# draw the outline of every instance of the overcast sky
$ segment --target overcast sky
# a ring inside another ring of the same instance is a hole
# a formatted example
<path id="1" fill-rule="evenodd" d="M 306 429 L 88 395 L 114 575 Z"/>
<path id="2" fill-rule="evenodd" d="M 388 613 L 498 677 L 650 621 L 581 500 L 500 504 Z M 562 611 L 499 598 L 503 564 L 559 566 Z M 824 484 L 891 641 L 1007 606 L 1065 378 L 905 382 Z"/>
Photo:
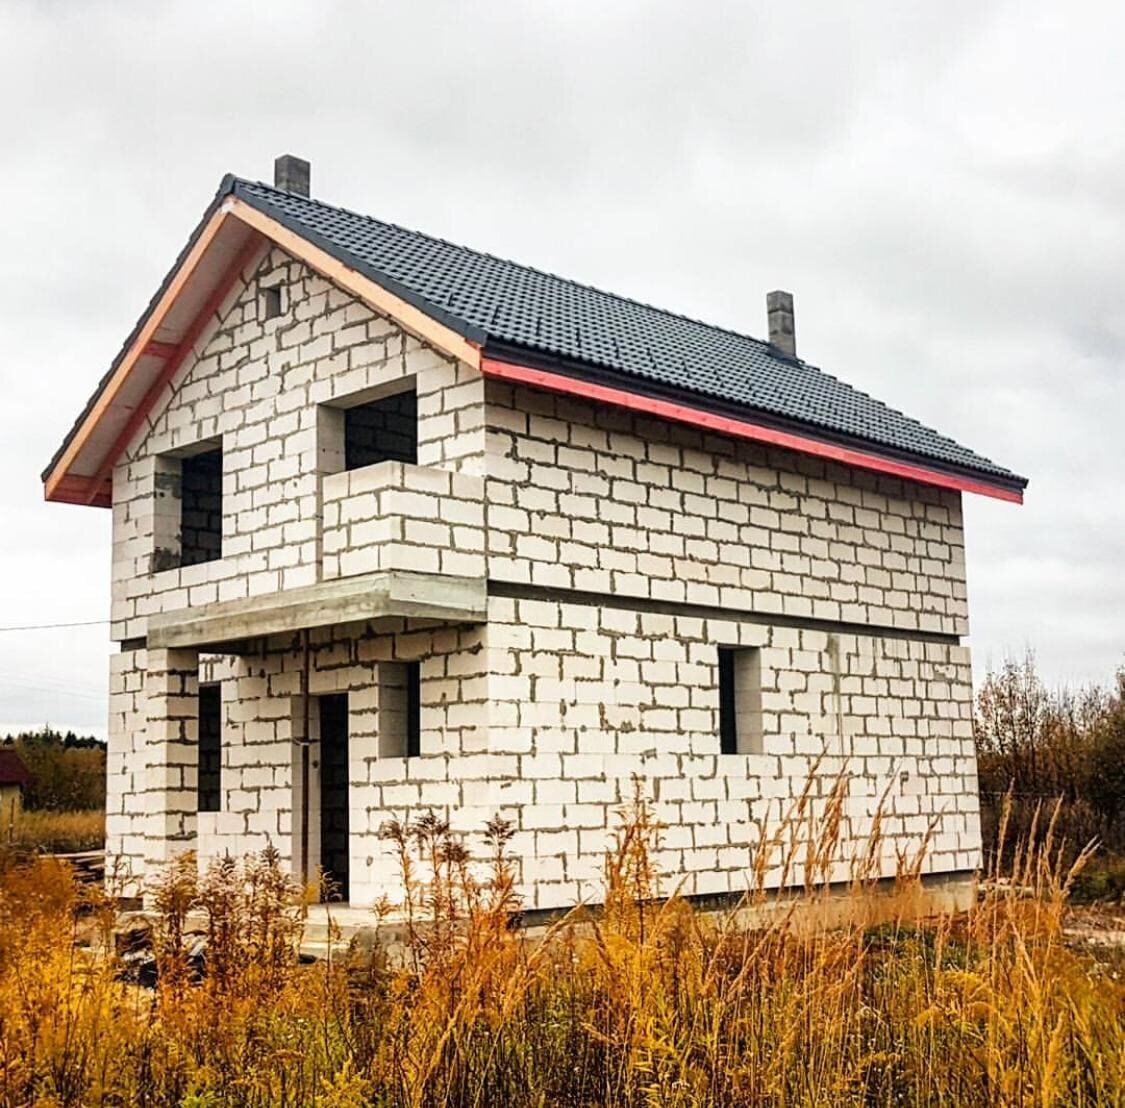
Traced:
<path id="1" fill-rule="evenodd" d="M 1121 4 L 945 3 L 512 3 L 94 3 L 0 0 L 0 235 L 1 487 L 0 626 L 105 620 L 109 602 L 109 511 L 43 503 L 39 473 L 110 362 L 227 171 L 269 180 L 274 155 L 290 151 L 312 160 L 314 196 L 760 336 L 767 289 L 794 291 L 799 354 L 1031 479 L 1025 507 L 966 498 L 971 639 L 978 671 L 1033 646 L 1049 682 L 1107 681 L 1125 658 L 1125 16 Z M 43 723 L 105 734 L 107 627 L 0 632 L 0 731 Z"/>

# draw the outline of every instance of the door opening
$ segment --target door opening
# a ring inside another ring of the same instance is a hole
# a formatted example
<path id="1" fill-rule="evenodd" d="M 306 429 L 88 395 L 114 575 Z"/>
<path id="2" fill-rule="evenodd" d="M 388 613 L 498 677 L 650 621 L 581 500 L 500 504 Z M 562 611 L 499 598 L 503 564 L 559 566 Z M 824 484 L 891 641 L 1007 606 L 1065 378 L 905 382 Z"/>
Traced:
<path id="1" fill-rule="evenodd" d="M 320 755 L 320 862 L 329 892 L 325 898 L 347 902 L 350 896 L 349 883 L 349 762 L 348 739 L 348 694 L 319 696 Z"/>

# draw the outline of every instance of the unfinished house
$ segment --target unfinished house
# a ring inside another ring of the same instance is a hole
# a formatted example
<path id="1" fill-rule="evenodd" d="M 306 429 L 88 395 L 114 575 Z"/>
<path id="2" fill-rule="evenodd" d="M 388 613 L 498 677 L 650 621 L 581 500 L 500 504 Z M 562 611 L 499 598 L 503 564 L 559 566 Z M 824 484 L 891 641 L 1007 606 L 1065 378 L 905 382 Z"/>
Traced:
<path id="1" fill-rule="evenodd" d="M 955 882 L 972 872 L 980 857 L 961 499 L 964 492 L 1021 502 L 1024 479 L 806 363 L 796 354 L 791 296 L 769 294 L 767 342 L 721 329 L 311 199 L 307 162 L 283 157 L 272 186 L 228 176 L 43 476 L 47 499 L 113 511 L 108 846 L 138 888 L 178 851 L 195 850 L 201 862 L 274 846 L 297 875 L 329 874 L 340 898 L 359 907 L 397 893 L 398 877 L 381 825 L 430 812 L 449 820 L 474 851 L 491 816 L 511 820 L 519 891 L 527 908 L 554 908 L 599 895 L 604 853 L 636 778 L 664 827 L 658 862 L 670 885 L 696 896 L 745 891 L 753 853 L 819 763 L 815 797 L 846 771 L 845 846 L 864 843 L 880 804 L 884 872 L 932 827 L 926 872 Z"/>

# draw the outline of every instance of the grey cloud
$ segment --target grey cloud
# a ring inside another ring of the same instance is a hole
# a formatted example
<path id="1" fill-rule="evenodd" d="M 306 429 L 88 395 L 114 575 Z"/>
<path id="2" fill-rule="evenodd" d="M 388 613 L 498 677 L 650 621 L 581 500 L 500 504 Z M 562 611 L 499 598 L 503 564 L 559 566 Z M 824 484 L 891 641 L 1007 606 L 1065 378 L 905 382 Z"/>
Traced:
<path id="1" fill-rule="evenodd" d="M 782 285 L 796 292 L 799 350 L 812 361 L 1033 478 L 1026 508 L 974 501 L 967 508 L 973 646 L 978 665 L 1033 642 L 1050 677 L 1107 678 L 1125 650 L 1125 496 L 1122 264 L 1125 253 L 1125 143 L 1119 124 L 1125 73 L 1114 56 L 1125 34 L 1125 11 L 1109 3 L 1086 5 L 1083 19 L 1052 3 L 863 4 L 437 3 L 21 3 L 0 7 L 0 94 L 5 110 L 0 267 L 0 382 L 4 386 L 3 622 L 96 619 L 108 609 L 108 520 L 104 512 L 43 504 L 37 474 L 126 335 L 226 170 L 267 178 L 274 154 L 289 151 L 312 158 L 314 192 L 328 199 L 720 323 L 763 333 L 765 290 Z M 104 633 L 0 635 L 0 726 L 43 716 L 92 728 L 103 717 Z"/>

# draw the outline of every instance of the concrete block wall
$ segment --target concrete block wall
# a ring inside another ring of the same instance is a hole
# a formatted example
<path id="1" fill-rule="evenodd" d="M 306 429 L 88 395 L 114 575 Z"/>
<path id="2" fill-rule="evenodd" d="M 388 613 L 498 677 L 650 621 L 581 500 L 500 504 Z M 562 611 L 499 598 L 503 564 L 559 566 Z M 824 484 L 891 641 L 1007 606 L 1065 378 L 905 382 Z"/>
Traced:
<path id="1" fill-rule="evenodd" d="M 971 676 L 968 649 L 943 643 L 778 626 L 729 615 L 676 615 L 617 604 L 580 604 L 551 600 L 492 597 L 487 628 L 491 749 L 498 765 L 492 801 L 515 822 L 522 891 L 534 907 L 552 907 L 597 895 L 619 808 L 629 800 L 636 777 L 665 827 L 658 864 L 670 884 L 687 893 L 745 892 L 754 846 L 774 831 L 815 769 L 814 795 L 820 808 L 839 774 L 849 777 L 845 835 L 836 875 L 847 876 L 850 858 L 866 850 L 874 813 L 882 804 L 882 873 L 893 875 L 898 851 L 916 849 L 934 824 L 927 871 L 970 871 L 978 862 L 980 842 L 971 718 Z M 761 754 L 719 753 L 718 646 L 759 647 L 763 733 Z"/>
<path id="2" fill-rule="evenodd" d="M 448 820 L 481 857 L 484 823 L 497 812 L 513 821 L 520 894 L 528 907 L 551 908 L 598 896 L 606 851 L 637 780 L 664 827 L 657 863 L 669 886 L 700 895 L 744 891 L 756 845 L 775 830 L 815 769 L 814 797 L 820 808 L 839 774 L 849 779 L 838 878 L 847 876 L 849 860 L 865 851 L 875 811 L 881 810 L 883 874 L 893 874 L 899 852 L 909 853 L 931 834 L 927 871 L 969 871 L 978 863 L 980 843 L 970 711 L 969 651 L 944 643 L 786 627 L 723 616 L 672 615 L 613 605 L 493 596 L 486 626 L 388 631 L 354 625 L 311 634 L 309 694 L 349 693 L 352 904 L 400 896 L 397 867 L 378 830 L 389 817 L 414 818 L 429 810 Z M 198 815 L 198 836 L 183 833 L 194 819 L 194 798 L 111 769 L 111 815 L 109 851 L 150 876 L 169 850 L 195 848 L 202 860 L 277 846 L 287 864 L 298 866 L 299 740 L 304 733 L 303 646 L 297 636 L 270 639 L 256 655 L 202 659 L 201 680 L 223 682 L 222 811 Z M 166 698 L 170 652 L 136 651 L 113 696 L 123 726 L 111 740 L 111 768 L 143 759 L 148 773 L 167 746 L 152 736 L 135 749 L 154 712 L 191 714 Z M 719 750 L 717 646 L 759 648 L 763 734 L 761 753 L 723 755 Z M 387 752 L 383 713 L 401 710 L 386 690 L 388 666 L 421 659 L 421 757 Z M 317 859 L 314 745 L 309 857 Z M 191 730 L 176 726 L 173 741 L 190 740 Z M 177 756 L 162 765 L 187 765 L 191 759 Z"/>
<path id="3" fill-rule="evenodd" d="M 146 651 L 147 721 L 145 751 L 145 865 L 148 872 L 171 860 L 175 854 L 193 847 L 196 836 L 198 743 L 198 659 L 194 651 L 160 649 Z"/>
<path id="4" fill-rule="evenodd" d="M 883 871 L 932 829 L 930 870 L 971 870 L 979 856 L 968 653 L 956 640 L 967 628 L 960 497 L 543 393 L 484 383 L 476 371 L 440 356 L 282 253 L 273 249 L 254 262 L 114 475 L 113 636 L 142 640 L 148 614 L 292 588 L 387 567 L 489 578 L 488 621 L 475 627 L 346 626 L 310 632 L 309 695 L 348 692 L 351 738 L 352 902 L 396 895 L 396 869 L 377 831 L 387 818 L 435 811 L 476 844 L 487 819 L 498 812 L 514 820 L 521 892 L 528 907 L 558 907 L 597 893 L 606 846 L 636 777 L 666 828 L 658 862 L 673 884 L 690 893 L 740 892 L 755 844 L 768 835 L 817 765 L 819 803 L 838 773 L 850 774 L 841 875 L 883 803 Z M 112 662 L 107 849 L 139 878 L 174 850 L 194 845 L 203 859 L 276 845 L 289 865 L 299 864 L 300 744 L 318 739 L 304 728 L 303 641 L 272 637 L 245 655 L 203 658 L 198 674 L 182 653 L 126 649 Z M 168 458 L 218 440 L 223 444 L 223 558 L 183 568 L 159 568 L 153 553 L 177 523 Z M 418 464 L 389 461 L 342 473 L 341 406 L 395 393 L 406 381 L 417 387 Z M 223 687 L 223 804 L 216 812 L 193 812 L 191 689 L 200 676 Z M 718 647 L 755 647 L 759 692 L 739 704 L 762 730 L 754 753 L 719 753 Z M 401 733 L 401 664 L 419 659 L 422 673 L 422 757 L 404 758 L 390 736 Z M 282 283 L 282 316 L 259 318 L 258 285 Z"/>
<path id="5" fill-rule="evenodd" d="M 109 706 L 106 778 L 107 786 L 106 827 L 107 876 L 112 880 L 115 875 L 124 882 L 123 895 L 136 896 L 140 891 L 137 879 L 143 875 L 145 867 L 148 719 L 148 689 L 146 685 L 147 653 L 145 649 L 128 649 L 111 655 L 109 669 Z"/>
<path id="6" fill-rule="evenodd" d="M 618 596 L 727 607 L 734 610 L 957 635 L 967 634 L 964 546 L 960 494 L 877 476 L 790 452 L 714 435 L 571 398 L 489 382 L 487 386 L 489 577 Z"/>
<path id="7" fill-rule="evenodd" d="M 548 393 L 489 382 L 486 388 L 488 572 L 495 589 L 489 607 L 490 732 L 494 754 L 518 757 L 492 791 L 497 805 L 514 804 L 523 889 L 538 908 L 595 894 L 617 812 L 638 776 L 666 829 L 660 867 L 687 893 L 742 892 L 754 844 L 774 830 L 815 769 L 818 804 L 840 774 L 848 775 L 847 819 L 837 874 L 847 876 L 850 855 L 865 851 L 876 809 L 882 805 L 880 868 L 885 876 L 930 833 L 926 868 L 933 872 L 973 870 L 980 858 L 969 652 L 956 639 L 968 631 L 961 496 Z M 743 676 L 761 681 L 757 697 L 745 689 L 736 707 L 742 721 L 760 723 L 759 752 L 726 756 L 719 752 L 718 647 L 757 647 L 755 659 L 739 656 Z"/>
<path id="8" fill-rule="evenodd" d="M 413 382 L 418 396 L 418 466 L 483 475 L 483 383 L 478 373 L 440 355 L 279 250 L 272 249 L 252 263 L 168 389 L 114 471 L 112 634 L 118 640 L 143 637 L 146 615 L 314 584 L 320 579 L 321 477 L 324 473 L 321 425 L 334 408 Z M 191 566 L 168 568 L 156 553 L 179 520 L 165 476 L 170 454 L 188 453 L 209 441 L 221 442 L 223 454 L 223 557 Z M 280 317 L 261 318 L 259 287 L 282 287 L 284 309 Z M 343 469 L 342 451 L 334 468 Z"/>
<path id="9" fill-rule="evenodd" d="M 388 569 L 402 569 L 478 578 L 486 576 L 483 477 L 443 469 L 388 461 L 349 472 L 336 473 L 322 478 L 323 518 L 323 576 L 325 580 Z"/>

